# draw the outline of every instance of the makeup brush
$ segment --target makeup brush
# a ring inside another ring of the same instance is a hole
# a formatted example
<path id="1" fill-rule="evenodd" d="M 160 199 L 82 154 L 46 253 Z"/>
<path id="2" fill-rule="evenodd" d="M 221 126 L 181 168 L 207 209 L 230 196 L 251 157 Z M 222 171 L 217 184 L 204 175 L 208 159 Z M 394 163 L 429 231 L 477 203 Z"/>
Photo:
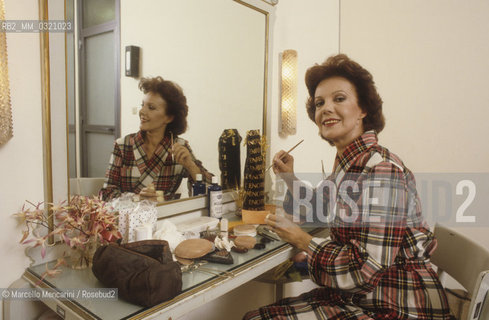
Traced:
<path id="1" fill-rule="evenodd" d="M 321 160 L 321 164 L 322 170 L 323 180 L 327 179 L 326 178 L 326 176 L 324 166 L 323 160 Z"/>
<path id="2" fill-rule="evenodd" d="M 291 148 L 284 154 L 280 157 L 280 160 L 284 158 L 285 156 L 290 155 L 288 154 L 294 150 L 294 149 L 304 141 L 304 139 L 303 139 Z M 271 168 L 273 167 L 273 163 L 265 170 L 267 171 Z"/>

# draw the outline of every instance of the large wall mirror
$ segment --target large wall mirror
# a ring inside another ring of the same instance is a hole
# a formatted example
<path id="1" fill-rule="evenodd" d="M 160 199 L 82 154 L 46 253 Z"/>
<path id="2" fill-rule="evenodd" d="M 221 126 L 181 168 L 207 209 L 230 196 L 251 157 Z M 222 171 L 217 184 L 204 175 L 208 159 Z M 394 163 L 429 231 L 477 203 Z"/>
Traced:
<path id="1" fill-rule="evenodd" d="M 235 128 L 245 138 L 247 130 L 259 129 L 266 134 L 268 118 L 267 109 L 270 102 L 270 40 L 273 5 L 264 0 L 144 0 L 65 0 L 63 10 L 67 18 L 76 22 L 79 32 L 66 34 L 66 70 L 52 67 L 61 63 L 52 60 L 59 57 L 62 46 L 53 47 L 50 42 L 51 78 L 59 74 L 66 75 L 66 84 L 64 92 L 51 81 L 51 96 L 62 96 L 68 106 L 66 116 L 53 119 L 52 133 L 54 141 L 67 133 L 68 143 L 52 142 L 54 186 L 55 193 L 63 189 L 57 186 L 67 174 L 70 178 L 88 177 L 103 177 L 116 138 L 139 130 L 138 110 L 143 96 L 138 87 L 140 77 L 160 76 L 178 83 L 183 89 L 189 105 L 188 130 L 181 137 L 189 141 L 194 153 L 209 171 L 219 176 L 218 153 L 218 140 L 224 129 Z M 125 46 L 140 46 L 140 76 L 136 78 L 125 76 Z M 60 0 L 48 0 L 50 19 L 54 8 L 60 8 Z M 54 163 L 58 159 L 68 159 L 68 168 L 62 170 Z M 242 167 L 244 162 L 246 151 L 242 145 Z"/>

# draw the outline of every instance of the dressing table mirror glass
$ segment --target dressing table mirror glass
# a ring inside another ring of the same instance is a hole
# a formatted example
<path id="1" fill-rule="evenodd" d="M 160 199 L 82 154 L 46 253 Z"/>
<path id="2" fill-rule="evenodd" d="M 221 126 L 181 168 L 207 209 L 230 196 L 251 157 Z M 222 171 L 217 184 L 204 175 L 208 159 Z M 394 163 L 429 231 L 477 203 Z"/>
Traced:
<path id="1" fill-rule="evenodd" d="M 117 89 L 101 91 L 120 96 L 120 108 L 114 111 L 114 117 L 120 116 L 120 135 L 137 131 L 139 126 L 137 107 L 141 103 L 142 93 L 137 89 L 138 79 L 124 76 L 124 54 L 125 46 L 133 45 L 141 47 L 140 68 L 141 76 L 162 76 L 179 84 L 187 96 L 189 107 L 189 130 L 182 137 L 189 141 L 195 154 L 211 172 L 219 176 L 217 143 L 223 129 L 237 128 L 244 139 L 247 130 L 260 128 L 265 136 L 270 119 L 266 109 L 270 102 L 270 87 L 271 69 L 270 64 L 271 30 L 274 7 L 277 1 L 255 0 L 189 0 L 185 1 L 149 0 L 142 2 L 134 0 L 96 0 L 41 0 L 39 4 L 40 20 L 69 20 L 78 24 L 78 1 L 102 6 L 113 1 L 120 12 L 113 20 L 120 18 L 120 30 L 113 29 L 121 43 L 114 52 L 111 63 L 121 57 L 114 68 L 118 72 L 115 76 L 120 82 L 120 93 Z M 43 122 L 44 176 L 45 203 L 57 203 L 67 198 L 70 186 L 69 177 L 82 177 L 80 161 L 76 154 L 80 154 L 80 139 L 76 134 L 80 128 L 79 113 L 81 106 L 79 48 L 92 44 L 80 42 L 80 36 L 76 31 L 63 33 L 41 33 L 41 73 Z M 204 196 L 164 203 L 159 208 L 159 218 L 202 209 L 205 205 Z M 94 149 L 103 153 L 104 170 L 112 150 L 114 137 L 95 141 Z M 96 27 L 85 31 L 84 36 L 97 33 L 97 21 L 92 22 Z M 101 23 L 102 31 L 111 27 L 113 22 Z M 100 48 L 92 56 L 107 54 L 107 50 Z M 233 201 L 229 194 L 225 194 L 225 201 Z M 242 147 L 242 167 L 246 150 Z M 182 2 L 186 2 L 187 8 L 180 7 Z M 108 146 L 108 150 L 100 150 L 103 145 Z M 157 23 L 167 23 L 157 28 Z M 92 66 L 90 73 L 98 70 Z M 148 27 L 146 22 L 155 22 Z M 93 134 L 90 139 L 97 140 Z"/>
<path id="2" fill-rule="evenodd" d="M 267 109 L 270 97 L 269 93 L 271 16 L 274 6 L 263 0 L 147 0 L 143 2 L 135 0 L 106 0 L 102 1 L 84 0 L 45 0 L 51 18 L 62 13 L 77 26 L 73 33 L 67 33 L 62 46 L 50 44 L 51 100 L 58 98 L 61 102 L 50 111 L 67 105 L 65 117 L 51 117 L 53 186 L 54 198 L 62 199 L 66 176 L 72 181 L 68 184 L 71 194 L 80 193 L 85 178 L 102 178 L 106 170 L 115 138 L 139 131 L 139 110 L 143 94 L 137 87 L 141 77 L 161 76 L 182 86 L 189 106 L 188 129 L 181 137 L 189 141 L 192 151 L 210 172 L 220 177 L 218 158 L 218 140 L 224 129 L 237 129 L 244 141 L 247 130 L 260 129 L 263 135 L 267 134 Z M 140 47 L 139 77 L 126 76 L 126 49 L 129 45 Z M 65 76 L 65 86 L 56 86 L 51 78 Z M 241 143 L 241 173 L 243 169 L 246 151 Z M 65 172 L 56 162 L 65 159 L 68 164 Z M 68 142 L 63 144 L 60 134 L 67 132 Z M 186 185 L 180 188 L 183 197 L 187 194 Z M 62 68 L 60 61 L 66 61 L 66 68 Z M 62 50 L 66 59 L 59 59 Z"/>

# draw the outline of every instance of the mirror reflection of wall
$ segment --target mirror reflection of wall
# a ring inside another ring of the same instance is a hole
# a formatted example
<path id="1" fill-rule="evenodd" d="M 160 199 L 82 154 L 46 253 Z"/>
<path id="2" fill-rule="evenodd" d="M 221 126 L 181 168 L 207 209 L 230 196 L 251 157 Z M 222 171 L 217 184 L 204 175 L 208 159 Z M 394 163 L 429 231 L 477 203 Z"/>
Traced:
<path id="1" fill-rule="evenodd" d="M 185 1 L 157 0 L 125 0 L 120 2 L 120 41 L 117 56 L 124 57 L 124 47 L 133 45 L 141 48 L 140 77 L 158 76 L 177 82 L 183 89 L 189 104 L 188 131 L 181 136 L 189 141 L 194 153 L 209 171 L 219 176 L 218 155 L 218 139 L 224 129 L 236 128 L 244 139 L 247 129 L 263 129 L 263 116 L 265 104 L 265 80 L 267 15 L 233 0 L 189 0 Z M 79 160 L 72 143 L 76 126 L 79 132 L 83 132 L 80 123 L 74 120 L 76 112 L 69 111 L 70 135 L 70 176 L 95 176 L 103 176 L 109 159 L 114 138 L 107 135 L 102 139 L 89 134 L 86 140 L 96 144 L 95 152 L 83 151 L 81 137 L 79 137 Z M 126 77 L 122 67 L 118 72 L 120 84 L 120 127 L 120 137 L 139 130 L 138 110 L 143 96 L 138 87 L 139 78 Z M 86 98 L 83 90 L 78 90 L 80 105 L 78 114 L 83 111 L 83 101 L 87 101 L 87 113 L 101 109 L 91 102 L 101 99 L 104 105 L 112 104 L 114 99 L 109 96 L 115 85 L 106 80 L 99 84 L 86 79 L 91 90 L 103 88 L 94 95 L 96 99 Z M 88 156 L 88 170 L 83 171 L 82 158 Z M 89 71 L 93 81 L 100 80 L 92 67 Z M 114 117 L 107 114 L 94 117 L 98 120 Z M 104 0 L 99 6 L 106 5 L 117 0 Z M 75 101 L 75 92 L 69 92 L 69 100 Z M 245 151 L 242 146 L 242 163 L 244 164 Z M 70 51 L 68 50 L 68 65 L 70 65 Z M 73 169 L 78 163 L 80 170 Z M 118 67 L 125 63 L 123 58 Z M 69 90 L 74 87 L 68 82 Z M 102 56 L 101 52 L 93 56 Z M 96 123 L 103 126 L 108 123 Z M 95 2 L 85 0 L 81 2 Z"/>

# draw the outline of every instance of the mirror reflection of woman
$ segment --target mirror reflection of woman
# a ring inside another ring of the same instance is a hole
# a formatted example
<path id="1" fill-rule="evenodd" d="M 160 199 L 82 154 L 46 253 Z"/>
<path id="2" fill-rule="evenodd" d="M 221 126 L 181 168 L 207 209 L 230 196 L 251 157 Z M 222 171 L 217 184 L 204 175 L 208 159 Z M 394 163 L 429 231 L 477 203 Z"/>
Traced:
<path id="1" fill-rule="evenodd" d="M 337 150 L 332 175 L 323 181 L 330 187 L 320 190 L 323 201 L 317 202 L 314 196 L 310 202 L 314 211 L 311 216 L 324 227 L 324 217 L 335 217 L 330 220 L 330 238 L 314 238 L 292 221 L 292 216 L 270 215 L 266 222 L 280 237 L 302 251 L 302 261 L 307 261 L 307 267 L 312 280 L 320 287 L 297 297 L 284 299 L 246 314 L 245 319 L 451 319 L 445 293 L 429 261 L 430 256 L 436 248 L 436 240 L 423 219 L 413 174 L 396 155 L 378 144 L 377 135 L 384 127 L 381 98 L 378 94 L 371 74 L 357 63 L 342 54 L 328 58 L 323 64 L 314 66 L 306 72 L 306 81 L 309 97 L 306 107 L 309 117 L 318 127 L 320 136 Z M 284 209 L 298 218 L 302 213 L 294 212 L 292 191 L 300 182 L 294 173 L 294 157 L 280 150 L 273 159 L 274 172 L 282 177 L 287 184 L 289 190 L 284 201 Z M 342 193 L 342 187 L 348 184 L 351 188 Z M 340 194 L 330 192 L 334 185 Z"/>
<path id="2" fill-rule="evenodd" d="M 115 141 L 114 148 L 106 174 L 106 179 L 100 194 L 105 201 L 119 196 L 126 191 L 147 196 L 153 196 L 158 189 L 164 192 L 165 199 L 173 199 L 183 179 L 187 176 L 189 183 L 195 182 L 197 174 L 202 174 L 204 181 L 209 182 L 212 175 L 205 169 L 200 161 L 195 158 L 187 141 L 177 136 L 186 132 L 188 108 L 185 95 L 182 90 L 177 84 L 159 77 L 153 78 L 142 78 L 139 84 L 139 88 L 144 94 L 143 100 L 139 114 L 140 120 L 140 130 L 136 133 L 130 134 Z M 154 186 L 154 192 L 149 186 Z"/>

